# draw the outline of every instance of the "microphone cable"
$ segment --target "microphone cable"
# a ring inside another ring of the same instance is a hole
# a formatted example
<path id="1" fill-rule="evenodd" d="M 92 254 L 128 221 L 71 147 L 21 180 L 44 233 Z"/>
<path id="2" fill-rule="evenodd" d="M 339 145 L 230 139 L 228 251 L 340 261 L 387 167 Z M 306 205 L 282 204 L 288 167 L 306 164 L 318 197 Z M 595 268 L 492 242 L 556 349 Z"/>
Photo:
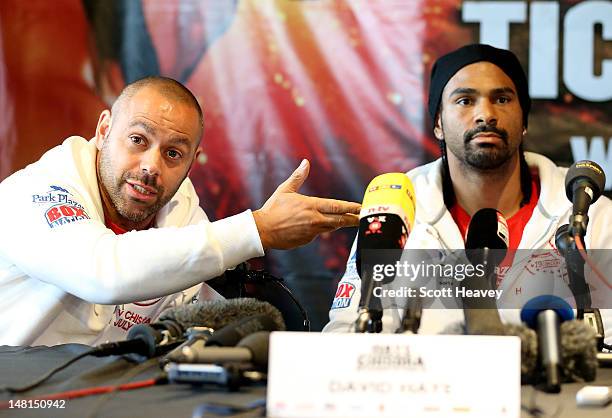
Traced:
<path id="1" fill-rule="evenodd" d="M 95 405 L 89 417 L 94 416 L 104 402 L 108 401 L 113 394 L 118 392 L 143 388 L 167 383 L 167 377 L 165 373 L 160 373 L 158 376 L 151 378 L 133 382 L 83 388 L 51 393 L 30 397 L 10 400 L 0 402 L 0 410 L 11 408 L 11 402 L 25 401 L 46 400 L 63 400 L 72 399 L 103 394 L 107 394 L 107 397 L 101 399 L 99 403 Z M 134 369 L 128 371 L 122 376 L 120 380 L 128 379 L 140 373 L 143 365 L 150 366 L 149 362 L 155 359 L 151 359 L 139 365 Z"/>
<path id="2" fill-rule="evenodd" d="M 612 285 L 608 282 L 603 274 L 592 261 L 590 257 L 586 254 L 586 250 L 581 237 L 577 233 L 574 237 L 577 249 L 584 260 L 589 266 L 593 271 L 598 278 L 610 289 L 612 289 Z"/>
<path id="3" fill-rule="evenodd" d="M 102 406 L 111 400 L 118 392 L 164 384 L 168 384 L 167 374 L 162 371 L 155 377 L 134 382 L 126 382 L 145 371 L 151 366 L 160 367 L 161 361 L 154 356 L 139 364 L 132 369 L 128 370 L 119 377 L 116 384 L 102 387 L 104 390 L 93 388 L 96 392 L 91 395 L 104 394 L 93 407 L 86 418 L 95 418 Z"/>
<path id="4" fill-rule="evenodd" d="M 311 332 L 311 325 L 309 317 L 307 311 L 295 296 L 288 286 L 281 279 L 273 281 L 272 282 L 284 290 L 296 305 L 301 314 L 303 319 L 303 323 L 304 331 Z"/>
<path id="5" fill-rule="evenodd" d="M 107 348 L 105 347 L 116 343 L 109 343 L 93 347 L 90 349 L 68 360 L 29 383 L 18 387 L 10 386 L 6 386 L 0 387 L 0 392 L 23 393 L 39 386 L 59 372 L 65 369 L 79 360 L 90 355 L 95 355 Z"/>
<path id="6" fill-rule="evenodd" d="M 303 330 L 309 332 L 311 331 L 311 324 L 307 310 L 303 306 L 291 290 L 285 283 L 285 279 L 274 276 L 265 270 L 251 270 L 248 262 L 243 262 L 237 266 L 234 270 L 225 271 L 230 281 L 237 281 L 240 286 L 238 297 L 242 297 L 249 296 L 245 286 L 248 283 L 271 283 L 281 289 L 293 302 L 299 311 L 303 321 Z"/>
<path id="7" fill-rule="evenodd" d="M 97 350 L 95 347 L 82 353 L 76 356 L 53 369 L 47 372 L 47 373 L 28 384 L 23 386 L 17 387 L 8 386 L 0 387 L 0 392 L 22 393 L 30 390 L 38 386 L 46 381 L 54 375 L 59 372 L 65 369 L 77 361 L 83 358 L 96 352 Z"/>

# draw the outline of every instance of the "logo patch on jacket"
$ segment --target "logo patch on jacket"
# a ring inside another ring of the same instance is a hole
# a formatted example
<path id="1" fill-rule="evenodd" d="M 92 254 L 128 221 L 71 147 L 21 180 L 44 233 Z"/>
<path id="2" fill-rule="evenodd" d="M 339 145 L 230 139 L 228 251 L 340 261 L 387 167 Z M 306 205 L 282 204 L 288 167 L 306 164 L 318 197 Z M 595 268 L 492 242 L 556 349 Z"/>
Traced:
<path id="1" fill-rule="evenodd" d="M 85 219 L 90 219 L 83 206 L 72 198 L 72 194 L 66 188 L 55 185 L 50 185 L 48 190 L 42 193 L 32 195 L 32 203 L 38 206 L 43 206 L 45 220 L 50 228 Z"/>
<path id="2" fill-rule="evenodd" d="M 332 309 L 345 308 L 349 306 L 353 295 L 355 290 L 355 285 L 348 282 L 341 282 L 338 286 L 331 308 Z"/>
<path id="3" fill-rule="evenodd" d="M 50 228 L 85 219 L 90 219 L 89 215 L 85 211 L 81 206 L 62 204 L 53 206 L 46 210 L 45 215 L 46 220 Z"/>

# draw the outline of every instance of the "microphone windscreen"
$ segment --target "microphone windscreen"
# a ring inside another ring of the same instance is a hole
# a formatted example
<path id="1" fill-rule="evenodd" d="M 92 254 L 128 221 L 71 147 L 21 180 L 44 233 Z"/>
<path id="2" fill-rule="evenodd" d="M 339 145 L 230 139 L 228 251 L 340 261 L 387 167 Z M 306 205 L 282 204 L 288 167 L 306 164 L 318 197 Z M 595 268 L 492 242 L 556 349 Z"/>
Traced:
<path id="1" fill-rule="evenodd" d="M 356 265 L 359 276 L 363 279 L 362 274 L 362 250 L 384 250 L 403 249 L 407 239 L 414 225 L 415 213 L 415 201 L 413 184 L 404 173 L 387 173 L 375 177 L 369 184 L 364 195 L 360 217 L 360 223 L 357 237 L 356 254 Z"/>
<path id="2" fill-rule="evenodd" d="M 522 380 L 528 380 L 530 376 L 532 376 L 536 368 L 538 356 L 538 342 L 537 335 L 535 331 L 521 324 L 503 324 L 504 331 L 504 335 L 511 336 L 518 336 L 521 341 L 521 370 Z"/>
<path id="3" fill-rule="evenodd" d="M 416 206 L 414 188 L 409 178 L 403 173 L 387 173 L 375 177 L 369 184 L 364 195 L 360 215 L 360 219 L 377 214 L 394 214 L 398 216 L 407 228 L 409 233 L 413 226 L 415 217 L 415 208 Z"/>
<path id="4" fill-rule="evenodd" d="M 595 162 L 587 160 L 582 160 L 574 163 L 568 170 L 565 180 L 566 194 L 569 200 L 573 202 L 574 185 L 578 181 L 583 181 L 588 183 L 594 193 L 590 203 L 594 203 L 599 197 L 604 189 L 606 179 L 605 178 L 605 173 L 601 167 Z"/>
<path id="5" fill-rule="evenodd" d="M 569 303 L 557 296 L 551 295 L 542 295 L 530 299 L 523 307 L 520 313 L 521 321 L 526 323 L 530 327 L 535 329 L 537 326 L 537 320 L 539 313 L 545 310 L 554 310 L 559 317 L 560 322 L 568 321 L 574 318 L 574 313 Z"/>
<path id="6" fill-rule="evenodd" d="M 571 381 L 593 381 L 596 376 L 596 372 L 598 365 L 597 357 L 596 336 L 592 328 L 587 325 L 582 321 L 576 320 L 570 320 L 561 324 L 561 345 L 562 371 L 566 380 Z"/>
<path id="7" fill-rule="evenodd" d="M 264 315 L 273 320 L 279 330 L 286 330 L 285 323 L 279 310 L 267 302 L 260 301 L 252 298 L 235 298 L 237 299 L 220 300 L 200 302 L 192 304 L 182 305 L 176 308 L 164 311 L 160 316 L 160 320 L 173 320 L 180 324 L 184 329 L 196 326 L 204 326 L 216 330 L 241 319 L 252 316 L 259 315 Z"/>

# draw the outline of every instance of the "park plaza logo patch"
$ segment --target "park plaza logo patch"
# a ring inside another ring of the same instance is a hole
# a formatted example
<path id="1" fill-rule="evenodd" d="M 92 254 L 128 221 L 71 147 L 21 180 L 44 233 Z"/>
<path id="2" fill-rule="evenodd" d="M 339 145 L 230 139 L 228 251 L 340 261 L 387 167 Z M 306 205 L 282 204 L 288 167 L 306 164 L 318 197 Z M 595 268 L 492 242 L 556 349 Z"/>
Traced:
<path id="1" fill-rule="evenodd" d="M 46 223 L 51 228 L 85 219 L 90 219 L 82 205 L 72 199 L 72 195 L 67 189 L 55 185 L 51 185 L 48 190 L 43 193 L 32 195 L 32 204 L 44 206 L 44 215 Z"/>
<path id="2" fill-rule="evenodd" d="M 353 295 L 355 290 L 355 286 L 351 283 L 347 282 L 341 282 L 338 286 L 331 308 L 332 309 L 336 309 L 345 308 L 349 306 Z"/>

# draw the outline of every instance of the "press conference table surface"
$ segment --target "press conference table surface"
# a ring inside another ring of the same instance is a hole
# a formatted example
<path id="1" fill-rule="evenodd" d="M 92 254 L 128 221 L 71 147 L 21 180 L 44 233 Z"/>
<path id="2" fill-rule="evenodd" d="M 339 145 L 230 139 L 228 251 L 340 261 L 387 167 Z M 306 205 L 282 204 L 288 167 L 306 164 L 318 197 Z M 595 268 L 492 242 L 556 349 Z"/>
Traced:
<path id="1" fill-rule="evenodd" d="M 265 398 L 265 387 L 259 386 L 245 388 L 235 393 L 215 389 L 175 384 L 166 384 L 134 390 L 67 400 L 63 409 L 0 409 L 0 417 L 120 417 L 170 417 L 175 418 L 192 417 L 194 409 L 203 403 L 243 406 Z M 28 396 L 33 396 L 89 387 L 107 385 L 142 380 L 156 376 L 160 370 L 154 363 L 144 368 L 119 357 L 100 358 L 85 357 L 61 372 L 40 387 L 28 392 Z M 18 347 L 0 346 L 0 386 L 18 386 L 28 383 L 48 370 L 85 351 L 88 347 L 74 344 L 52 347 Z M 543 393 L 528 386 L 522 386 L 522 417 L 612 417 L 612 404 L 602 408 L 577 408 L 575 398 L 576 393 L 585 383 L 563 384 L 562 393 L 557 395 Z M 612 386 L 612 369 L 598 369 L 597 381 L 589 384 Z M 262 416 L 255 412 L 230 415 L 208 414 L 204 416 L 231 416 L 235 417 Z M 6 401 L 11 397 L 5 392 L 0 392 L 0 401 Z"/>

